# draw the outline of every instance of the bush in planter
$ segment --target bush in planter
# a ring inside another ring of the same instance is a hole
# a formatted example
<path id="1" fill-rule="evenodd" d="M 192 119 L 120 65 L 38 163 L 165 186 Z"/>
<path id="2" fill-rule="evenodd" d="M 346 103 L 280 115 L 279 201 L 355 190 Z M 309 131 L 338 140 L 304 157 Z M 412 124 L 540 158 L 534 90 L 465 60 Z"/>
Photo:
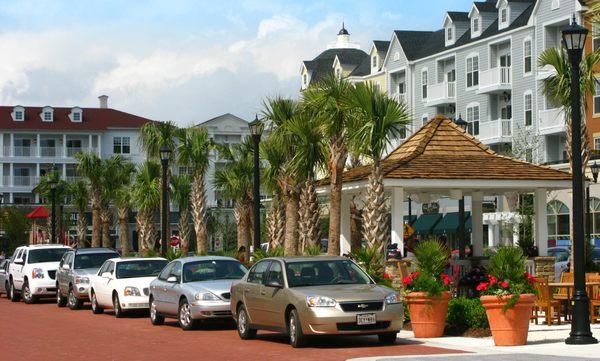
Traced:
<path id="1" fill-rule="evenodd" d="M 478 290 L 477 292 L 477 287 L 482 281 L 486 281 L 488 278 L 488 273 L 484 266 L 475 266 L 466 274 L 459 280 L 459 288 L 466 290 L 466 296 L 470 298 L 479 297 L 480 295 Z"/>
<path id="2" fill-rule="evenodd" d="M 478 298 L 457 297 L 450 300 L 447 313 L 446 320 L 447 325 L 461 332 L 463 332 L 468 329 L 485 329 L 489 327 L 485 309 Z"/>

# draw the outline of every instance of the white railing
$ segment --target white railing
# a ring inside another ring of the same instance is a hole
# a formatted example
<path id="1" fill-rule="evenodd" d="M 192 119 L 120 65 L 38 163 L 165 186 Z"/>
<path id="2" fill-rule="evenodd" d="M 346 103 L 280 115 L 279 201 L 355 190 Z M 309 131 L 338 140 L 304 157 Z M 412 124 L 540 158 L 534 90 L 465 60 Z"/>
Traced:
<path id="1" fill-rule="evenodd" d="M 86 151 L 88 150 L 80 147 L 67 147 L 67 157 L 74 157 L 75 155 L 76 154 L 85 150 Z"/>
<path id="2" fill-rule="evenodd" d="M 535 263 L 533 260 L 529 260 L 529 259 L 525 261 L 525 266 L 526 272 L 527 272 L 533 276 L 537 275 L 536 274 L 535 269 Z"/>
<path id="3" fill-rule="evenodd" d="M 485 122 L 480 122 L 479 139 L 484 140 L 497 138 L 504 137 L 508 137 L 512 136 L 512 119 L 496 119 Z"/>
<path id="4" fill-rule="evenodd" d="M 3 147 L 3 156 L 7 157 L 11 156 L 11 148 L 12 147 L 4 145 L 6 146 Z"/>
<path id="5" fill-rule="evenodd" d="M 456 94 L 456 82 L 443 82 L 436 84 L 430 85 L 428 89 L 428 96 L 427 101 L 430 102 L 442 101 L 447 100 L 454 99 Z"/>
<path id="6" fill-rule="evenodd" d="M 66 181 L 70 183 L 73 183 L 83 179 L 83 177 L 77 176 L 66 176 Z"/>
<path id="7" fill-rule="evenodd" d="M 57 147 L 40 147 L 40 156 L 45 157 L 56 157 L 58 153 L 59 155 L 58 149 Z"/>
<path id="8" fill-rule="evenodd" d="M 29 146 L 14 146 L 14 156 L 21 157 L 28 157 L 35 156 L 36 152 L 36 148 Z"/>
<path id="9" fill-rule="evenodd" d="M 34 176 L 13 176 L 13 186 L 33 186 L 37 184 L 38 177 Z"/>
<path id="10" fill-rule="evenodd" d="M 392 97 L 393 100 L 397 102 L 402 104 L 406 104 L 406 93 L 394 93 Z"/>
<path id="11" fill-rule="evenodd" d="M 511 86 L 511 67 L 497 67 L 495 68 L 489 69 L 481 72 L 479 86 L 480 89 L 485 88 L 501 86 Z"/>
<path id="12" fill-rule="evenodd" d="M 539 110 L 539 127 L 540 131 L 547 130 L 557 129 L 558 130 L 562 129 L 565 125 L 565 115 L 562 107 L 558 108 L 543 110 Z"/>

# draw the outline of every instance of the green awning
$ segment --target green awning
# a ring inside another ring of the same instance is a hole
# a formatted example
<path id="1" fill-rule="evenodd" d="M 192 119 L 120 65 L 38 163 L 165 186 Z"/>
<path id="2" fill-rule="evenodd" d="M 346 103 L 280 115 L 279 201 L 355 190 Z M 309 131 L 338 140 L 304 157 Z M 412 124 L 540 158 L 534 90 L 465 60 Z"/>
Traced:
<path id="1" fill-rule="evenodd" d="M 458 233 L 459 223 L 459 212 L 449 212 L 444 216 L 440 222 L 438 222 L 433 230 L 433 233 L 438 235 L 443 234 L 447 235 L 450 234 L 454 234 Z M 465 230 L 466 232 L 470 231 L 471 227 L 470 212 L 465 212 Z"/>
<path id="2" fill-rule="evenodd" d="M 412 226 L 414 230 L 414 235 L 424 235 L 431 234 L 433 229 L 436 225 L 442 218 L 442 214 L 425 214 L 418 217 Z"/>
<path id="3" fill-rule="evenodd" d="M 416 222 L 417 216 L 415 215 L 411 215 L 411 220 L 409 223 L 409 217 L 410 216 L 406 215 L 404 217 L 404 222 L 407 223 L 414 224 L 415 220 Z"/>

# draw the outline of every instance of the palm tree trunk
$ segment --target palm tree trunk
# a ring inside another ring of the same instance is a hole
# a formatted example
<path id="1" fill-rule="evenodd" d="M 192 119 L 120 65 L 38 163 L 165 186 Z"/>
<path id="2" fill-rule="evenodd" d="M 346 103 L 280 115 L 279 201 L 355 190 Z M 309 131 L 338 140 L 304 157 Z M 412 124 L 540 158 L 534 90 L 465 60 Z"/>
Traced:
<path id="1" fill-rule="evenodd" d="M 128 216 L 129 212 L 127 207 L 121 207 L 117 209 L 119 226 L 119 235 L 121 251 L 121 255 L 124 256 L 129 253 L 129 239 L 128 220 Z"/>
<path id="2" fill-rule="evenodd" d="M 341 222 L 341 207 L 342 189 L 343 181 L 342 176 L 347 156 L 347 150 L 344 144 L 343 137 L 340 137 L 330 145 L 329 169 L 331 170 L 330 183 L 330 203 L 329 212 L 330 218 L 328 240 L 328 255 L 340 255 Z"/>
<path id="3" fill-rule="evenodd" d="M 189 223 L 189 211 L 186 209 L 180 209 L 180 217 L 178 226 L 180 241 L 181 252 L 186 256 L 189 250 L 189 245 L 191 233 L 191 229 Z"/>
<path id="4" fill-rule="evenodd" d="M 269 242 L 269 248 L 272 249 L 283 246 L 284 242 L 285 228 L 285 211 L 283 206 L 279 195 L 275 195 L 272 199 L 271 205 L 266 219 L 267 226 L 267 230 Z"/>
<path id="5" fill-rule="evenodd" d="M 109 248 L 113 245 L 111 245 L 110 234 L 110 217 L 111 219 L 110 211 L 108 207 L 107 207 L 101 211 L 100 216 L 102 224 L 102 247 L 106 247 Z"/>
<path id="6" fill-rule="evenodd" d="M 100 247 L 102 243 L 101 224 L 100 214 L 100 210 L 98 206 L 93 206 L 92 211 L 92 247 Z"/>
<path id="7" fill-rule="evenodd" d="M 304 185 L 301 190 L 299 208 L 299 241 L 300 253 L 304 253 L 307 247 L 311 247 L 318 244 L 320 237 L 319 220 L 320 222 L 320 212 L 314 180 L 312 178 L 305 181 Z"/>
<path id="8" fill-rule="evenodd" d="M 154 250 L 155 236 L 155 227 L 154 223 L 152 219 L 152 213 L 145 211 L 138 212 L 138 216 L 137 220 L 139 232 L 139 237 L 141 244 L 140 250 L 146 255 L 150 250 Z"/>
<path id="9" fill-rule="evenodd" d="M 351 221 L 350 225 L 351 229 L 351 251 L 353 252 L 361 248 L 362 234 L 362 209 L 359 209 L 354 196 L 350 202 L 350 211 Z"/>
<path id="10" fill-rule="evenodd" d="M 204 173 L 200 173 L 195 176 L 192 185 L 191 196 L 191 208 L 195 232 L 196 234 L 196 248 L 198 253 L 205 253 L 208 249 L 207 241 L 206 208 L 206 197 L 204 177 Z"/>
<path id="11" fill-rule="evenodd" d="M 374 162 L 372 172 L 369 178 L 369 182 L 367 190 L 365 207 L 363 211 L 363 234 L 369 247 L 376 247 L 381 253 L 389 241 L 390 233 L 388 229 L 387 216 L 388 218 L 387 207 L 385 198 L 383 182 L 380 165 L 378 161 Z"/>
<path id="12" fill-rule="evenodd" d="M 285 197 L 286 217 L 285 228 L 284 251 L 286 256 L 298 255 L 298 243 L 299 203 L 299 194 L 295 191 L 288 191 Z"/>
<path id="13" fill-rule="evenodd" d="M 87 242 L 86 237 L 87 239 L 87 224 L 85 216 L 85 212 L 79 212 L 78 214 L 77 225 L 77 230 L 78 248 L 82 248 L 86 247 Z"/>

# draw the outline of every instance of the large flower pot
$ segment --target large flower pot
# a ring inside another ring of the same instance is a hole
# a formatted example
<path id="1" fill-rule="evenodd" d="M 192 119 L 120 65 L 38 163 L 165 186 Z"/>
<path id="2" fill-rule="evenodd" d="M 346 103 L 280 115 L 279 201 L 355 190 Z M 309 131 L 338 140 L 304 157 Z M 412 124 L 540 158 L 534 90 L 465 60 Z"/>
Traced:
<path id="1" fill-rule="evenodd" d="M 410 321 L 414 334 L 416 338 L 426 338 L 441 337 L 444 332 L 445 322 L 448 305 L 451 296 L 450 292 L 444 292 L 439 296 L 430 296 L 425 292 L 412 292 L 406 295 L 406 300 L 410 314 Z"/>
<path id="2" fill-rule="evenodd" d="M 535 300 L 535 295 L 531 294 L 522 294 L 515 306 L 504 310 L 505 305 L 512 296 L 480 296 L 482 304 L 485 308 L 493 338 L 496 346 L 510 346 L 525 345 L 527 340 L 530 318 Z"/>

